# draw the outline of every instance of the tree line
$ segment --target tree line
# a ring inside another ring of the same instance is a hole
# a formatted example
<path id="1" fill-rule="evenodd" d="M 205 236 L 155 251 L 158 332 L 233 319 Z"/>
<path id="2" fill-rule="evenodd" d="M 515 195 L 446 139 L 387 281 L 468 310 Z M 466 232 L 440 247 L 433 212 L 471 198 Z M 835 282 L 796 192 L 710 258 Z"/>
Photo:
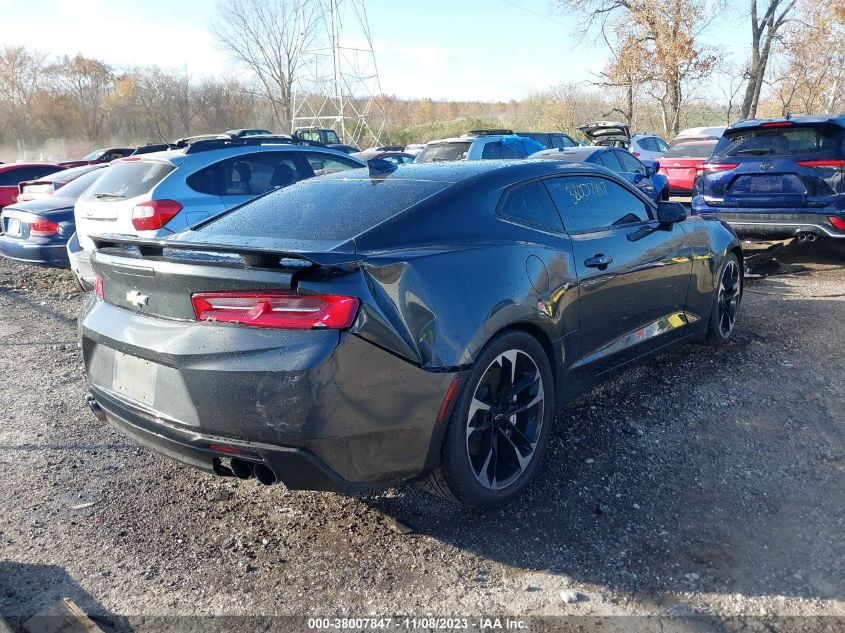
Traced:
<path id="1" fill-rule="evenodd" d="M 577 135 L 577 127 L 593 119 L 620 118 L 637 130 L 657 132 L 669 137 L 684 127 L 730 123 L 736 119 L 792 113 L 832 113 L 845 109 L 845 0 L 818 3 L 813 0 L 748 0 L 749 58 L 742 64 L 726 61 L 722 50 L 703 44 L 714 0 L 556 0 L 560 8 L 583 15 L 582 32 L 597 39 L 609 52 L 607 66 L 591 85 L 562 83 L 519 100 L 493 102 L 404 99 L 388 95 L 377 97 L 388 121 L 384 141 L 411 143 L 462 133 L 474 127 L 509 127 L 516 130 L 558 130 Z M 240 76 L 192 77 L 186 71 L 149 67 L 117 68 L 102 60 L 85 57 L 51 57 L 26 47 L 6 46 L 0 50 L 0 160 L 46 159 L 83 154 L 93 145 L 146 143 L 241 127 L 259 127 L 288 133 L 293 84 L 315 36 L 313 26 L 319 16 L 299 0 L 230 0 L 219 5 L 217 20 L 225 20 L 226 30 L 212 27 L 221 45 L 247 72 Z"/>

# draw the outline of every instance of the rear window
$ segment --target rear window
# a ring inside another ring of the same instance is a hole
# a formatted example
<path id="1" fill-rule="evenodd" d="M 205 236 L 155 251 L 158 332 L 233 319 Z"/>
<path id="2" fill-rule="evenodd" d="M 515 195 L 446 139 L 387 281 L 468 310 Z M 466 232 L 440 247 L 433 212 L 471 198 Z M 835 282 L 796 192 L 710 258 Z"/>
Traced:
<path id="1" fill-rule="evenodd" d="M 712 143 L 682 143 L 671 147 L 663 154 L 663 158 L 698 158 L 705 159 L 709 157 L 713 151 L 716 142 Z"/>
<path id="2" fill-rule="evenodd" d="M 448 187 L 452 183 L 435 181 L 382 180 L 334 178 L 328 177 L 307 180 L 269 194 L 231 211 L 201 226 L 197 230 L 212 234 L 258 237 L 276 236 L 294 240 L 312 240 L 318 235 L 320 239 L 333 241 L 349 239 L 436 193 Z"/>
<path id="3" fill-rule="evenodd" d="M 74 179 L 70 182 L 57 190 L 57 197 L 76 199 L 106 171 L 102 169 L 90 171 Z"/>
<path id="4" fill-rule="evenodd" d="M 843 129 L 835 125 L 822 125 L 818 126 L 806 126 L 759 128 L 726 132 L 713 151 L 715 155 L 728 157 L 737 156 L 779 156 L 808 155 L 822 153 L 842 152 L 843 138 Z"/>
<path id="5" fill-rule="evenodd" d="M 117 200 L 136 197 L 148 192 L 175 168 L 172 164 L 158 161 L 122 161 L 111 165 L 93 187 L 87 190 L 81 198 L 83 200 L 96 200 L 100 198 L 109 198 Z"/>
<path id="6" fill-rule="evenodd" d="M 457 142 L 455 143 L 443 143 L 428 145 L 420 152 L 415 160 L 416 163 L 427 163 L 462 160 L 466 158 L 471 144 L 468 142 Z"/>

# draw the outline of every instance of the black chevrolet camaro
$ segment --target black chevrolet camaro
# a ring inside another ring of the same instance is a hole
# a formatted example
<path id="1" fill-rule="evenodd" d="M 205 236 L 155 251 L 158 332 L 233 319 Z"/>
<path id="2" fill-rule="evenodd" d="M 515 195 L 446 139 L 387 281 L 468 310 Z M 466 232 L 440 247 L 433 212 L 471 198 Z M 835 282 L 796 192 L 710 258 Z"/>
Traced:
<path id="1" fill-rule="evenodd" d="M 412 481 L 460 503 L 482 508 L 504 503 L 525 489 L 543 458 L 557 409 L 586 387 L 620 367 L 689 340 L 720 344 L 731 337 L 742 293 L 742 253 L 736 236 L 719 221 L 687 217 L 682 205 L 653 202 L 604 167 L 543 161 L 464 161 L 345 172 L 302 182 L 272 193 L 170 239 L 158 240 L 103 235 L 93 259 L 98 297 L 82 312 L 80 329 L 93 411 L 142 443 L 179 460 L 223 475 L 285 483 L 290 488 L 354 492 Z"/>

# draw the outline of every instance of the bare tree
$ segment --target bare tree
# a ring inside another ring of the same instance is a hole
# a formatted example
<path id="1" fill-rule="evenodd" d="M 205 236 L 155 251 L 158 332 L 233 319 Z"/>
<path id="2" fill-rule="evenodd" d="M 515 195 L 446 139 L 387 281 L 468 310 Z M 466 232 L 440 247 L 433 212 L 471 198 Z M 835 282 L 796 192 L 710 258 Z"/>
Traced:
<path id="1" fill-rule="evenodd" d="M 34 125 L 33 114 L 33 105 L 43 79 L 47 64 L 45 55 L 19 47 L 7 47 L 0 50 L 0 114 L 2 118 L 4 131 L 13 135 L 17 140 L 22 141 L 32 134 Z"/>
<path id="2" fill-rule="evenodd" d="M 317 2 L 304 0 L 220 0 L 217 5 L 217 16 L 211 27 L 221 46 L 237 61 L 250 69 L 255 76 L 260 95 L 269 101 L 277 127 L 283 131 L 289 131 L 292 115 L 292 88 L 295 79 L 306 62 L 305 54 L 313 42 L 319 14 Z"/>
<path id="3" fill-rule="evenodd" d="M 754 118 L 756 115 L 772 48 L 789 14 L 796 4 L 796 0 L 768 0 L 768 6 L 762 17 L 758 19 L 758 0 L 750 0 L 752 43 L 751 59 L 748 71 L 748 79 L 740 115 L 741 119 Z"/>
<path id="4" fill-rule="evenodd" d="M 666 134 L 675 134 L 680 130 L 681 111 L 685 101 L 685 90 L 688 84 L 705 78 L 711 73 L 717 57 L 698 42 L 698 37 L 711 21 L 715 12 L 708 13 L 704 0 L 556 0 L 562 6 L 586 16 L 582 25 L 585 30 L 600 27 L 602 34 L 608 34 L 610 25 L 618 32 L 626 32 L 639 43 L 643 57 L 642 69 L 650 78 L 651 87 L 648 92 L 658 98 L 663 112 L 663 127 Z M 622 45 L 631 39 L 617 36 L 609 41 L 620 55 Z"/>
<path id="5" fill-rule="evenodd" d="M 83 138 L 92 141 L 100 140 L 105 116 L 105 100 L 114 87 L 114 74 L 111 68 L 101 61 L 78 55 L 73 58 L 66 57 L 49 68 L 58 93 L 62 94 L 74 104 L 78 128 Z"/>

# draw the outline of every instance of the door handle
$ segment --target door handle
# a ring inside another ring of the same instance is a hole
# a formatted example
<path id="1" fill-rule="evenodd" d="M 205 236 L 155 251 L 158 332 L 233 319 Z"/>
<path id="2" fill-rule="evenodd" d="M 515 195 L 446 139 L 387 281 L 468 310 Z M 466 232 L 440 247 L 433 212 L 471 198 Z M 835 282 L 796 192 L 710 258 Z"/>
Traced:
<path id="1" fill-rule="evenodd" d="M 613 258 L 610 256 L 601 254 L 597 254 L 592 257 L 585 260 L 584 264 L 586 267 L 603 269 L 607 268 L 608 265 L 613 262 Z"/>

